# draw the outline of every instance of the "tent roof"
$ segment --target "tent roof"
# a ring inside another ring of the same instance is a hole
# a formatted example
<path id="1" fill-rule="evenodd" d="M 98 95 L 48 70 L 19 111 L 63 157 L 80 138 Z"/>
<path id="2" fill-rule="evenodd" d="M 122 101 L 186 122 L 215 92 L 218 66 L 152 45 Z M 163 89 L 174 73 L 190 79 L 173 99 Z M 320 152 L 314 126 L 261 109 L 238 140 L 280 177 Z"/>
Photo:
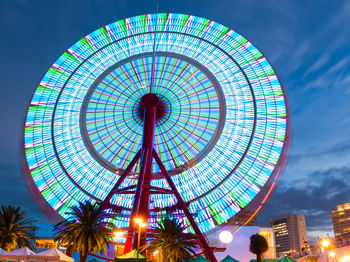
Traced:
<path id="1" fill-rule="evenodd" d="M 137 251 L 138 250 L 134 249 L 128 253 L 117 257 L 119 259 L 129 259 L 133 258 L 136 259 L 137 257 Z M 139 259 L 144 259 L 147 257 L 144 257 L 140 252 L 139 254 Z"/>
<path id="2" fill-rule="evenodd" d="M 285 256 L 281 258 L 278 262 L 296 262 L 296 261 L 286 256 Z"/>
<path id="3" fill-rule="evenodd" d="M 3 254 L 7 252 L 5 251 L 4 251 L 1 247 L 0 250 L 0 254 Z"/>
<path id="4" fill-rule="evenodd" d="M 74 259 L 66 255 L 62 252 L 56 248 L 52 248 L 36 254 L 31 257 L 36 257 L 34 258 L 42 260 L 45 259 L 49 260 L 66 261 L 73 262 L 74 260 Z"/>
<path id="5" fill-rule="evenodd" d="M 34 255 L 35 253 L 28 248 L 26 247 L 22 248 L 21 248 L 14 251 L 2 254 L 0 254 L 0 260 L 9 260 L 11 261 L 20 259 L 21 260 L 28 260 L 30 255 Z"/>
<path id="6" fill-rule="evenodd" d="M 263 259 L 263 262 L 279 262 L 279 260 L 277 259 Z M 255 259 L 253 259 L 248 262 L 257 262 L 257 260 Z"/>
<path id="7" fill-rule="evenodd" d="M 223 262 L 239 262 L 239 261 L 235 259 L 228 255 L 222 260 L 220 261 Z"/>
<path id="8" fill-rule="evenodd" d="M 204 257 L 200 255 L 200 256 L 197 257 L 192 261 L 197 262 L 211 262 L 205 258 Z"/>
<path id="9" fill-rule="evenodd" d="M 18 249 L 11 252 L 6 253 L 7 256 L 23 256 L 34 255 L 35 253 L 33 251 L 26 247 L 25 247 Z"/>
<path id="10" fill-rule="evenodd" d="M 200 255 L 198 256 L 197 257 L 193 259 L 190 259 L 187 261 L 192 262 L 211 262 L 202 256 Z"/>

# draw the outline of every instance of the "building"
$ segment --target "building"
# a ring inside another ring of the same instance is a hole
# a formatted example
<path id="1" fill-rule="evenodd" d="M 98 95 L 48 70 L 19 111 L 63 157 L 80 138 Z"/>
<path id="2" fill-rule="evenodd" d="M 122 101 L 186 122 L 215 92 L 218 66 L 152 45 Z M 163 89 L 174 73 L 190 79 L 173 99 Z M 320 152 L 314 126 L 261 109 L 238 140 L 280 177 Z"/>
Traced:
<path id="1" fill-rule="evenodd" d="M 348 243 L 350 240 L 350 203 L 344 203 L 346 204 L 338 205 L 336 210 L 331 211 L 335 240 L 339 246 L 344 246 L 344 243 Z"/>
<path id="2" fill-rule="evenodd" d="M 274 230 L 275 234 L 276 250 L 277 258 L 292 253 L 296 253 L 300 252 L 304 244 L 307 240 L 306 228 L 305 217 L 297 214 L 298 215 L 289 215 L 274 219 L 270 221 L 271 226 Z"/>
<path id="3" fill-rule="evenodd" d="M 259 234 L 263 236 L 267 241 L 268 245 L 269 248 L 267 252 L 263 253 L 263 259 L 275 259 L 276 257 L 276 252 L 275 239 L 274 232 L 273 228 L 269 227 L 260 227 L 260 231 Z"/>
<path id="4" fill-rule="evenodd" d="M 37 239 L 36 238 L 35 245 L 36 249 L 42 249 L 57 248 L 57 243 L 53 238 L 49 237 L 42 237 Z"/>

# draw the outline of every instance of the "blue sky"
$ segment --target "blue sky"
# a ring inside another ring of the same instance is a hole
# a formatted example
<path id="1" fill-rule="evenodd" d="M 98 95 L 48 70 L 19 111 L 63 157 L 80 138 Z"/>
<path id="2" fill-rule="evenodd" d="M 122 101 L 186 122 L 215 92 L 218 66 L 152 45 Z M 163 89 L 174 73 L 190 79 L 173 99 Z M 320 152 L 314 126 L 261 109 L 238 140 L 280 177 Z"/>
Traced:
<path id="1" fill-rule="evenodd" d="M 192 0 L 164 1 L 160 0 L 159 11 L 185 13 L 209 18 L 232 28 L 247 38 L 261 50 L 277 71 L 286 91 L 290 108 L 292 141 L 288 163 L 275 193 L 265 208 L 258 217 L 259 224 L 268 225 L 269 219 L 282 215 L 297 213 L 306 216 L 309 238 L 332 232 L 330 211 L 338 204 L 350 202 L 350 112 L 350 21 L 350 1 L 292 1 L 288 0 L 244 1 L 221 0 L 213 1 L 196 1 Z M 93 1 L 37 1 L 1 0 L 0 5 L 0 70 L 1 74 L 0 117 L 1 122 L 0 135 L 0 204 L 10 204 L 21 205 L 42 223 L 49 223 L 33 200 L 25 183 L 23 172 L 24 159 L 23 154 L 23 128 L 26 109 L 36 86 L 52 63 L 69 47 L 82 37 L 102 26 L 123 18 L 155 11 L 155 1 L 138 1 L 134 0 L 116 1 L 99 0 Z"/>

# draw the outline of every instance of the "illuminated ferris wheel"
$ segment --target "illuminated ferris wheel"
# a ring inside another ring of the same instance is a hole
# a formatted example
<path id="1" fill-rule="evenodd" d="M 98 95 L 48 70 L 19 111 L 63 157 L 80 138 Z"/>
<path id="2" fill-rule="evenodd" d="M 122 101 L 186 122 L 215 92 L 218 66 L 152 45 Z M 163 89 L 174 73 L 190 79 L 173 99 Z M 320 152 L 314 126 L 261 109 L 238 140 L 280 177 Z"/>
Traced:
<path id="1" fill-rule="evenodd" d="M 118 215 L 113 222 L 119 227 L 134 231 L 132 217 L 141 216 L 147 218 L 150 225 L 170 214 L 175 215 L 197 234 L 202 248 L 207 249 L 207 257 L 212 258 L 203 234 L 240 216 L 243 224 L 259 211 L 274 188 L 284 161 L 283 155 L 286 149 L 288 119 L 285 96 L 277 75 L 262 53 L 244 37 L 227 27 L 210 20 L 190 15 L 162 13 L 143 15 L 121 20 L 103 27 L 83 38 L 62 54 L 50 68 L 39 84 L 31 101 L 26 118 L 24 139 L 27 164 L 35 185 L 43 197 L 61 216 L 65 217 L 69 208 L 82 201 L 97 201 L 105 208 L 117 211 Z M 131 248 L 132 237 L 128 237 L 126 247 Z"/>

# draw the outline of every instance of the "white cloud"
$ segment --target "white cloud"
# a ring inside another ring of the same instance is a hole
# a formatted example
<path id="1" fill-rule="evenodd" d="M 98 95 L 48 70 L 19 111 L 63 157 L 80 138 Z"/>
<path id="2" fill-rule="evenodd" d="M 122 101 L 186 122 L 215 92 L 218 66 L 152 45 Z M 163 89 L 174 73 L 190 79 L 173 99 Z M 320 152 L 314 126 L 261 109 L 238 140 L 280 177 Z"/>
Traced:
<path id="1" fill-rule="evenodd" d="M 329 60 L 330 56 L 327 52 L 327 54 L 321 54 L 317 60 L 312 64 L 306 72 L 305 71 L 304 77 L 316 71 L 326 64 Z"/>

